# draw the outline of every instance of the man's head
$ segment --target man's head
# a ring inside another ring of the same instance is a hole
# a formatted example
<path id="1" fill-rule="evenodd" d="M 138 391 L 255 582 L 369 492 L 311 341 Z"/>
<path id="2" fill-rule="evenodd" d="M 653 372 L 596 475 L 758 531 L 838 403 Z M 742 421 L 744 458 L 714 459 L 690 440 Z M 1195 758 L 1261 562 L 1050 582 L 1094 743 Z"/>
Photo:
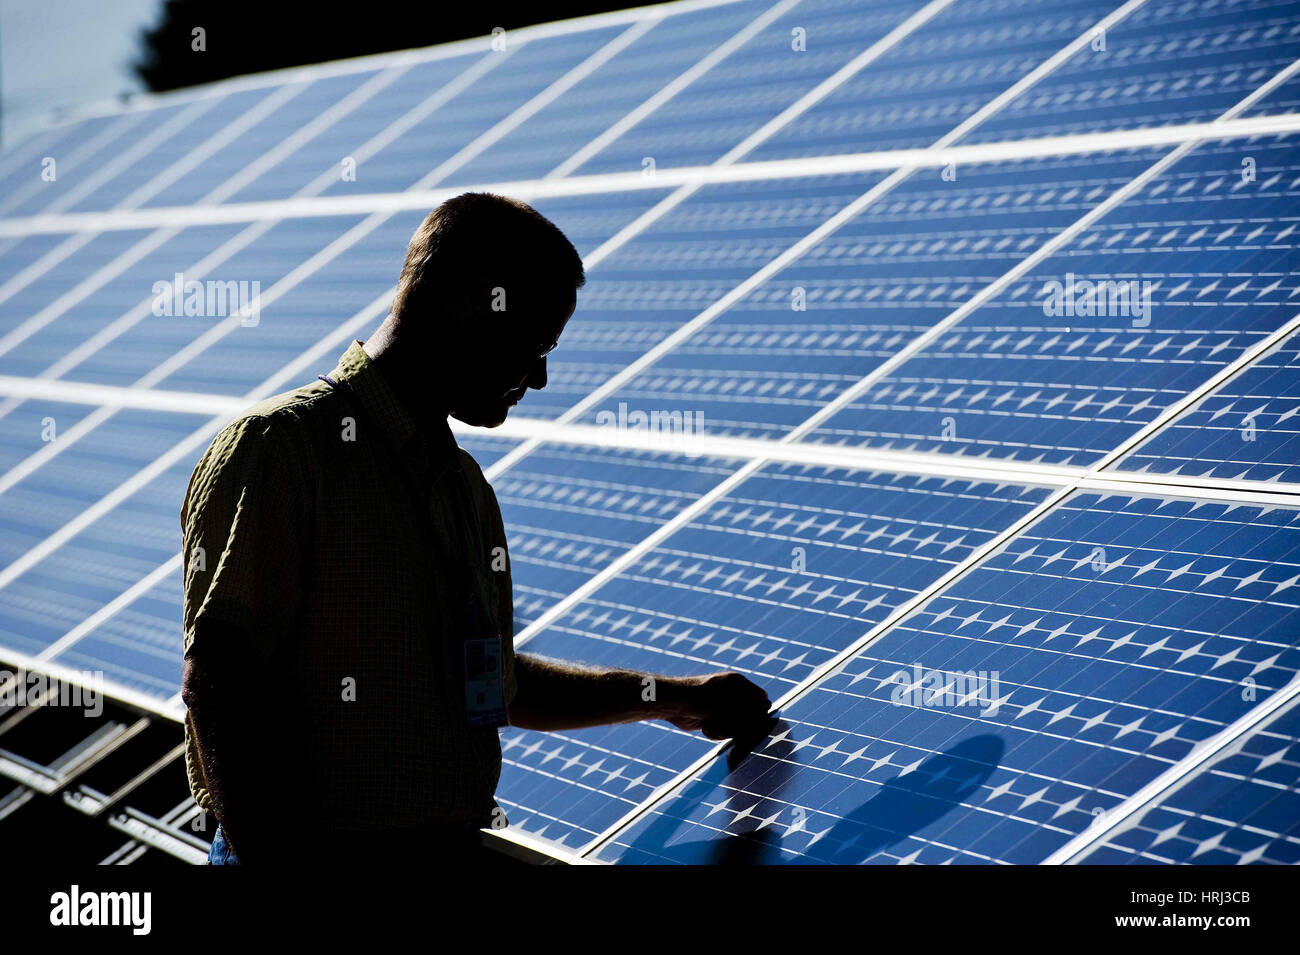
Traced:
<path id="1" fill-rule="evenodd" d="M 488 193 L 466 193 L 444 202 L 425 219 L 410 242 L 388 322 L 403 351 L 440 375 L 438 385 L 453 416 L 469 425 L 498 426 L 528 389 L 546 385 L 546 352 L 555 345 L 576 305 L 576 292 L 585 282 L 581 258 L 559 228 L 525 203 Z"/>

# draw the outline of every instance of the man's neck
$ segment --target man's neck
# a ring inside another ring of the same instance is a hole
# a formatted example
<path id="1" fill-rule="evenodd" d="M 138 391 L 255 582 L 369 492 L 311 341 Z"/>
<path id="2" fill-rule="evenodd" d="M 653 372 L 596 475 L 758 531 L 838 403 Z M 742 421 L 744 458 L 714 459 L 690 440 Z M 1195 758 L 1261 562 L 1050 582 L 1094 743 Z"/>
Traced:
<path id="1" fill-rule="evenodd" d="M 450 409 L 444 409 L 430 381 L 429 368 L 413 368 L 385 323 L 362 345 L 364 350 L 404 407 L 426 434 L 432 433 L 434 428 L 446 422 Z"/>

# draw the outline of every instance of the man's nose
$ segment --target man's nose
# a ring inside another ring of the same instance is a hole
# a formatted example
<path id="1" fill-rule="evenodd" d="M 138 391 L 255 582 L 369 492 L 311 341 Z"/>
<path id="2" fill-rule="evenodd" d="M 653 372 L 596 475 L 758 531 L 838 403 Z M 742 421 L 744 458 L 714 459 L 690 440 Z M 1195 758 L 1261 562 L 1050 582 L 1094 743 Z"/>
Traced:
<path id="1" fill-rule="evenodd" d="M 525 383 L 529 388 L 536 389 L 543 389 L 547 384 L 548 379 L 547 377 L 546 358 L 541 358 L 534 366 L 528 378 Z"/>

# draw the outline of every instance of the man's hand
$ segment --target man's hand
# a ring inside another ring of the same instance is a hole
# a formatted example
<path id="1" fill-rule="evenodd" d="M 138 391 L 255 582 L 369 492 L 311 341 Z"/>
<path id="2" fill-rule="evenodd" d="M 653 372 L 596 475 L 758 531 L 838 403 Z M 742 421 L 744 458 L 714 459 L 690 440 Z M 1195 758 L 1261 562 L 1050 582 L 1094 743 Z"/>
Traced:
<path id="1" fill-rule="evenodd" d="M 771 722 L 769 714 L 771 703 L 766 693 L 757 685 L 741 674 L 734 672 L 722 672 L 705 676 L 681 678 L 672 681 L 676 690 L 673 711 L 664 718 L 682 730 L 702 732 L 708 739 L 755 739 L 765 734 Z"/>
<path id="2" fill-rule="evenodd" d="M 627 670 L 594 669 L 520 653 L 516 659 L 517 693 L 509 705 L 510 724 L 526 729 L 556 731 L 662 718 L 687 731 L 701 731 L 709 739 L 754 742 L 766 735 L 772 725 L 769 700 L 764 690 L 737 672 L 721 672 L 702 676 L 674 677 Z"/>

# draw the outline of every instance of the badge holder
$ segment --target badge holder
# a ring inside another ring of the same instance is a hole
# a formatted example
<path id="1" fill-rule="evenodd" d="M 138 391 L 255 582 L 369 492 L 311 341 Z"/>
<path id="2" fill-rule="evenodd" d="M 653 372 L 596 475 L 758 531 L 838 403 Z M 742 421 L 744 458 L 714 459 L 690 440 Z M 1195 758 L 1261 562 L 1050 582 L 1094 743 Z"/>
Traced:
<path id="1" fill-rule="evenodd" d="M 464 641 L 465 706 L 469 725 L 500 727 L 508 724 L 508 711 L 505 698 L 501 636 L 485 625 L 476 601 L 470 600 L 470 618 L 474 635 Z"/>

